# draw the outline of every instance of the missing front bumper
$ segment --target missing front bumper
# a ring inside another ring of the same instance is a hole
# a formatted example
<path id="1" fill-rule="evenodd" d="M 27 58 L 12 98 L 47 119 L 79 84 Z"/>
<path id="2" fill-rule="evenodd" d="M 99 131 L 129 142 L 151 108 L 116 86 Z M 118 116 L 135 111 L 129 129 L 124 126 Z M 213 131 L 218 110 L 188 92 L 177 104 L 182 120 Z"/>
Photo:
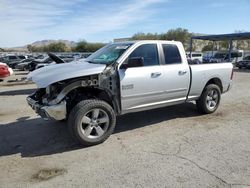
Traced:
<path id="1" fill-rule="evenodd" d="M 58 104 L 50 106 L 45 106 L 41 105 L 36 101 L 30 97 L 27 97 L 27 102 L 36 113 L 40 115 L 43 119 L 48 120 L 48 119 L 61 120 L 66 119 L 66 112 L 67 114 L 66 105 L 66 101 L 63 101 Z"/>

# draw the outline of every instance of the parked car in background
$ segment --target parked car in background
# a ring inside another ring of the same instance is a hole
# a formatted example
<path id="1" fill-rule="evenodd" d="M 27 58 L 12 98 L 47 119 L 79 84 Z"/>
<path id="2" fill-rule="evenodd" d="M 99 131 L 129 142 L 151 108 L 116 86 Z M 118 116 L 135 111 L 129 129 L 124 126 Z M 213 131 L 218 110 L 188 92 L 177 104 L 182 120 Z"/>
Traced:
<path id="1" fill-rule="evenodd" d="M 208 61 L 207 63 L 215 63 L 228 62 L 229 60 L 229 55 L 228 51 L 217 51 Z M 230 62 L 235 63 L 239 61 L 243 60 L 244 55 L 244 51 L 242 50 L 233 50 L 231 53 L 231 57 Z"/>
<path id="2" fill-rule="evenodd" d="M 250 55 L 245 57 L 244 57 L 242 61 L 235 62 L 237 63 L 234 65 L 240 69 L 245 68 L 250 68 Z"/>
<path id="3" fill-rule="evenodd" d="M 25 55 L 18 55 L 18 58 L 22 60 L 25 59 L 29 58 Z"/>
<path id="4" fill-rule="evenodd" d="M 47 56 L 41 54 L 39 55 L 34 56 L 35 59 L 43 59 Z"/>
<path id="5" fill-rule="evenodd" d="M 57 63 L 53 62 L 52 63 L 44 64 L 40 63 L 42 64 L 37 64 L 35 68 L 35 70 L 38 69 L 42 68 L 42 67 L 54 65 Z"/>
<path id="6" fill-rule="evenodd" d="M 81 58 L 85 58 L 89 57 L 92 53 L 85 53 L 81 55 Z"/>
<path id="7" fill-rule="evenodd" d="M 13 70 L 9 67 L 8 66 L 6 63 L 1 63 L 0 61 L 0 79 L 6 78 L 7 77 L 13 74 Z"/>
<path id="8" fill-rule="evenodd" d="M 15 68 L 19 70 L 27 71 L 32 71 L 36 69 L 41 68 L 45 66 L 56 64 L 50 59 L 51 58 L 47 55 L 37 55 L 39 56 L 35 56 L 35 58 L 32 58 L 24 59 L 20 61 L 15 61 L 11 63 L 10 64 L 12 68 Z M 57 56 L 64 61 L 60 63 L 67 63 L 72 61 L 76 59 L 73 55 L 74 54 L 65 54 Z"/>
<path id="9" fill-rule="evenodd" d="M 190 58 L 190 53 L 187 53 L 187 58 L 192 60 L 193 61 L 197 60 L 202 63 L 203 59 L 203 54 L 200 52 L 193 52 L 192 51 L 191 56 Z"/>
<path id="10" fill-rule="evenodd" d="M 6 65 L 11 66 L 13 62 L 16 62 L 22 60 L 16 55 L 8 55 L 2 58 L 2 62 L 8 64 Z"/>
<path id="11" fill-rule="evenodd" d="M 43 59 L 35 59 L 29 63 L 28 64 L 28 70 L 31 71 L 35 70 L 37 65 L 40 64 L 48 64 L 53 62 L 48 56 Z"/>
<path id="12" fill-rule="evenodd" d="M 35 59 L 31 58 L 33 59 L 29 58 L 31 59 L 24 59 L 20 61 L 16 64 L 15 69 L 16 69 L 20 70 L 25 71 L 29 70 L 29 63 L 30 63 Z"/>
<path id="13" fill-rule="evenodd" d="M 18 67 L 17 66 L 22 63 L 32 62 L 31 61 L 35 59 L 31 58 L 24 58 L 24 59 L 16 61 L 11 62 L 8 64 L 10 67 L 14 69 L 18 69 Z"/>
<path id="14" fill-rule="evenodd" d="M 217 52 L 209 59 L 209 63 L 220 63 L 225 61 L 225 58 L 227 53 L 225 52 Z"/>
<path id="15" fill-rule="evenodd" d="M 50 63 L 40 63 L 36 65 L 35 69 L 37 69 L 47 66 L 49 66 L 62 63 L 68 63 L 74 61 L 75 59 L 73 55 L 62 55 L 56 56 L 56 55 L 52 53 L 48 53 L 49 58 L 53 61 Z M 52 60 L 55 58 L 56 58 L 56 62 Z"/>
<path id="16" fill-rule="evenodd" d="M 249 69 L 250 69 L 250 63 L 248 63 L 247 65 L 246 63 L 246 68 Z"/>

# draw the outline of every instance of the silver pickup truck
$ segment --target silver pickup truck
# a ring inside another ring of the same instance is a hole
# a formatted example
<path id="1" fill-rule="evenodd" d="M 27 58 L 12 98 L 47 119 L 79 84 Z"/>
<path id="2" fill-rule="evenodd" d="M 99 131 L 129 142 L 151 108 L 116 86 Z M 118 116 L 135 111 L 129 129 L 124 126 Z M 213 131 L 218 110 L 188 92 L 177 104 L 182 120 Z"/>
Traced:
<path id="1" fill-rule="evenodd" d="M 27 102 L 43 119 L 68 120 L 69 131 L 75 139 L 84 145 L 94 145 L 102 142 L 106 140 L 114 130 L 116 123 L 116 116 L 128 113 L 173 105 L 192 101 L 196 101 L 197 109 L 202 113 L 213 113 L 218 108 L 221 98 L 221 94 L 226 92 L 232 87 L 233 67 L 231 63 L 189 65 L 187 61 L 185 52 L 183 46 L 180 42 L 170 41 L 137 41 L 133 42 L 125 42 L 108 44 L 87 58 L 72 63 L 60 64 L 45 67 L 32 72 L 28 75 L 28 79 L 36 83 L 38 87 L 38 91 L 27 97 Z"/>

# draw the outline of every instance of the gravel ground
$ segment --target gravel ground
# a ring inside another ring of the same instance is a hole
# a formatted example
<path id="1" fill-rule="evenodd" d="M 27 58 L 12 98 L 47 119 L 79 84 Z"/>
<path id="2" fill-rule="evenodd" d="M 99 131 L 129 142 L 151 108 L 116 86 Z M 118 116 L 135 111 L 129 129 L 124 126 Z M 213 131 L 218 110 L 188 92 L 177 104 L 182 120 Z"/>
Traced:
<path id="1" fill-rule="evenodd" d="M 83 148 L 76 143 L 69 137 L 65 123 L 49 121 L 44 121 L 35 114 L 26 103 L 25 98 L 36 87 L 32 84 L 8 86 L 0 85 L 0 182 L 0 187 L 121 187 L 238 187 L 250 187 L 250 71 L 236 71 L 234 77 L 234 85 L 231 91 L 222 96 L 221 106 L 216 113 L 209 115 L 200 115 L 193 104 L 186 104 L 127 115 L 118 118 L 117 127 L 114 134 L 104 143 L 96 146 Z"/>

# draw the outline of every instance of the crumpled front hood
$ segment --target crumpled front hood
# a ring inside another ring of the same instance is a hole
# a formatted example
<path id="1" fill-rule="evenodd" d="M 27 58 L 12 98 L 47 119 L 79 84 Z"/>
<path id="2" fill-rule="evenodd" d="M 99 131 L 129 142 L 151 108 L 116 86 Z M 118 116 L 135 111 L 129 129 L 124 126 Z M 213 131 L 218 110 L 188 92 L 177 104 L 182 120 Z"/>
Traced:
<path id="1" fill-rule="evenodd" d="M 28 74 L 27 79 L 33 81 L 40 88 L 44 88 L 53 83 L 64 80 L 68 79 L 73 78 L 91 75 L 98 74 L 102 72 L 105 69 L 106 65 L 100 64 L 92 64 L 82 60 L 79 61 L 72 62 L 70 63 L 58 64 L 47 66 L 44 67 L 36 70 Z"/>

